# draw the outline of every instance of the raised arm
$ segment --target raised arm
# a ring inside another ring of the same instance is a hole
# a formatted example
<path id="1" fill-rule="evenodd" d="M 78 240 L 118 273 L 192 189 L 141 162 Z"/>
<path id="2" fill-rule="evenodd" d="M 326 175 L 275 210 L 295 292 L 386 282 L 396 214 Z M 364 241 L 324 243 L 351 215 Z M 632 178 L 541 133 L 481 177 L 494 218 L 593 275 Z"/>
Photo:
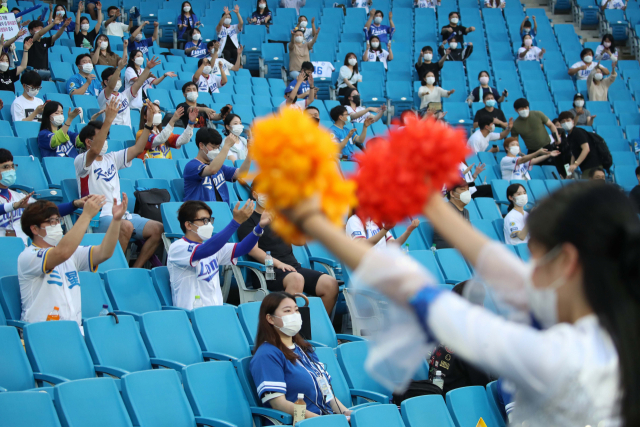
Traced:
<path id="1" fill-rule="evenodd" d="M 93 142 L 86 155 L 85 162 L 86 167 L 90 166 L 99 155 L 110 131 L 110 126 L 117 115 L 120 107 L 120 103 L 116 97 L 109 99 L 105 109 L 105 119 L 100 130 L 96 134 L 93 139 Z"/>
<path id="2" fill-rule="evenodd" d="M 199 79 L 203 72 L 203 70 L 206 65 L 205 61 L 202 61 L 201 65 L 198 68 L 194 74 L 192 79 L 193 83 L 197 84 Z M 197 47 L 192 47 L 194 48 L 185 49 L 185 54 L 189 55 L 190 52 L 186 52 L 192 50 L 196 48 Z M 224 74 L 224 70 L 221 70 L 221 74 Z M 213 56 L 212 59 L 214 59 Z"/>
<path id="3" fill-rule="evenodd" d="M 55 41 L 61 37 L 63 33 L 64 33 L 71 22 L 71 18 L 68 18 L 63 24 L 52 37 L 52 44 L 56 42 Z"/>
<path id="4" fill-rule="evenodd" d="M 561 140 L 556 127 L 551 120 L 548 119 L 546 123 L 545 124 L 553 133 L 556 137 L 559 142 Z"/>
<path id="5" fill-rule="evenodd" d="M 508 137 L 508 136 L 513 125 L 513 118 L 510 118 L 507 126 L 500 134 L 500 139 L 504 139 L 504 138 Z"/>
<path id="6" fill-rule="evenodd" d="M 145 68 L 138 79 L 134 83 L 131 88 L 131 92 L 133 96 L 137 96 L 138 91 L 139 91 L 144 83 L 149 77 L 152 69 L 156 66 L 160 64 L 160 61 L 158 57 L 155 56 L 148 60 Z"/>
<path id="7" fill-rule="evenodd" d="M 363 124 L 363 128 L 362 133 L 357 136 L 354 141 L 355 143 L 360 144 L 364 144 L 365 140 L 366 140 L 367 130 L 370 125 L 374 122 L 374 118 L 372 117 L 368 117 Z"/>
<path id="8" fill-rule="evenodd" d="M 58 24 L 63 21 L 62 20 L 61 18 L 57 17 L 45 27 L 35 34 L 34 33 L 33 39 L 34 41 L 38 41 L 53 28 L 53 26 Z"/>
<path id="9" fill-rule="evenodd" d="M 104 237 L 100 245 L 93 247 L 92 259 L 94 264 L 96 266 L 106 261 L 112 257 L 116 246 L 119 242 L 118 238 L 119 238 L 121 222 L 123 215 L 127 212 L 128 199 L 127 194 L 123 191 L 121 198 L 121 202 L 118 206 L 116 198 L 113 199 L 112 216 L 112 220 Z"/>
<path id="10" fill-rule="evenodd" d="M 152 39 L 154 43 L 155 42 L 158 40 L 159 36 L 159 22 L 157 21 L 153 23 L 154 27 L 154 31 L 152 35 Z"/>
<path id="11" fill-rule="evenodd" d="M 393 21 L 393 13 L 394 12 L 390 11 L 388 16 L 389 16 L 390 27 L 394 29 L 395 29 L 395 25 Z"/>
<path id="12" fill-rule="evenodd" d="M 342 151 L 346 146 L 353 135 L 356 131 L 355 128 L 353 129 L 351 129 L 345 138 L 338 144 L 339 148 L 339 151 Z"/>
<path id="13" fill-rule="evenodd" d="M 127 48 L 127 42 L 125 39 L 123 52 L 123 56 L 118 63 L 118 66 L 115 71 L 110 77 L 104 90 L 106 98 L 110 97 L 114 91 L 121 74 L 122 70 L 123 70 L 127 63 L 127 55 L 128 57 Z"/>
<path id="14" fill-rule="evenodd" d="M 23 50 L 23 54 L 21 63 L 16 69 L 16 75 L 20 75 L 27 67 L 28 57 L 28 52 L 30 49 L 33 43 L 33 39 L 30 39 L 25 42 L 24 41 Z"/>
<path id="15" fill-rule="evenodd" d="M 4 40 L 4 34 L 2 37 L 3 43 L 0 43 L 4 48 L 8 48 L 20 37 L 27 33 L 27 29 L 21 28 L 17 34 L 13 37 L 5 41 Z"/>
<path id="16" fill-rule="evenodd" d="M 242 68 L 242 54 L 244 49 L 244 45 L 240 45 L 237 50 L 237 57 L 236 61 L 234 65 L 231 69 L 231 71 L 237 72 L 238 70 Z M 223 69 L 220 69 L 221 74 L 226 74 Z"/>
<path id="17" fill-rule="evenodd" d="M 369 32 L 370 27 L 375 15 L 376 10 L 372 8 L 370 11 L 369 16 L 364 26 L 365 31 Z"/>
<path id="18" fill-rule="evenodd" d="M 135 158 L 144 152 L 146 146 L 149 138 L 150 131 L 149 129 L 153 128 L 153 121 L 154 109 L 151 104 L 150 100 L 147 99 L 146 103 L 147 107 L 146 124 L 141 133 L 139 137 L 136 139 L 135 144 L 127 149 L 127 162 L 131 162 Z"/>
<path id="19" fill-rule="evenodd" d="M 223 11 L 224 12 L 218 23 L 216 27 L 216 32 L 219 33 L 223 27 L 224 21 L 229 13 L 229 10 L 227 6 L 224 6 Z"/>
<path id="20" fill-rule="evenodd" d="M 100 32 L 103 20 L 102 6 L 101 2 L 98 1 L 96 5 L 97 17 L 97 21 L 96 25 L 94 29 L 97 35 Z"/>
<path id="21" fill-rule="evenodd" d="M 404 233 L 397 239 L 393 240 L 392 242 L 399 246 L 403 246 L 413 231 L 414 230 L 419 226 L 420 222 L 418 219 L 414 219 L 411 223 L 406 229 Z"/>
<path id="22" fill-rule="evenodd" d="M 316 42 L 321 28 L 319 26 L 315 31 L 312 40 L 307 43 L 309 49 L 312 49 L 313 46 Z"/>
<path id="23" fill-rule="evenodd" d="M 78 5 L 78 8 L 76 14 L 76 21 L 77 25 L 75 26 L 74 33 L 77 34 L 80 32 L 80 25 L 81 15 L 83 11 L 84 13 L 84 1 L 80 1 Z"/>
<path id="24" fill-rule="evenodd" d="M 239 11 L 239 6 L 237 3 L 234 8 L 234 12 L 236 13 L 238 20 L 238 31 L 242 31 L 243 27 L 244 24 L 243 19 Z"/>
<path id="25" fill-rule="evenodd" d="M 92 63 L 95 65 L 98 63 L 100 54 L 100 50 L 99 46 L 96 46 L 91 54 Z"/>
<path id="26" fill-rule="evenodd" d="M 234 145 L 235 141 L 234 139 L 227 137 L 224 141 L 220 149 L 220 153 L 201 171 L 201 176 L 208 176 L 215 175 L 220 170 L 226 159 L 230 148 Z"/>
<path id="27" fill-rule="evenodd" d="M 149 21 L 144 21 L 131 33 L 130 34 L 130 38 L 131 40 L 135 40 L 135 38 L 143 29 L 145 25 L 149 24 Z"/>

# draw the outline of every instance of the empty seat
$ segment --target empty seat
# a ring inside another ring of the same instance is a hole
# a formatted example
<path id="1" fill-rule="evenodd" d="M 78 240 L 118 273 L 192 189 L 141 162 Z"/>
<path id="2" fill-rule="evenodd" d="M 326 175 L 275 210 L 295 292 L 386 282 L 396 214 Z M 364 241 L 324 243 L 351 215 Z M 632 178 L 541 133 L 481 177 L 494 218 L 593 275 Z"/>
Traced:
<path id="1" fill-rule="evenodd" d="M 475 425 L 482 416 L 487 426 L 499 426 L 501 427 L 505 425 L 504 420 L 495 416 L 489 405 L 484 387 L 480 386 L 473 386 L 459 388 L 451 391 L 446 394 L 446 402 L 450 413 L 456 425 Z"/>
<path id="2" fill-rule="evenodd" d="M 442 269 L 447 284 L 455 284 L 471 278 L 471 273 L 465 261 L 458 251 L 454 249 L 440 249 L 436 251 L 436 257 Z"/>
<path id="3" fill-rule="evenodd" d="M 413 250 L 408 253 L 432 274 L 433 274 L 436 282 L 442 284 L 446 283 L 444 276 L 440 267 L 432 251 L 428 250 L 419 250 L 413 251 Z"/>
<path id="4" fill-rule="evenodd" d="M 388 404 L 384 405 L 375 405 L 366 407 L 353 412 L 351 416 L 351 425 L 354 427 L 366 427 L 376 425 L 383 425 L 386 427 L 405 427 L 396 405 Z"/>
<path id="5" fill-rule="evenodd" d="M 407 427 L 456 427 L 448 410 L 444 400 L 441 395 L 426 395 L 404 400 L 401 405 L 401 409 L 402 417 Z"/>
<path id="6" fill-rule="evenodd" d="M 61 427 L 51 398 L 47 393 L 40 393 L 7 392 L 5 393 L 0 393 L 0 406 L 1 422 L 3 427 L 22 427 L 27 426 L 50 427 Z"/>
<path id="7" fill-rule="evenodd" d="M 221 306 L 212 306 L 204 307 L 194 310 L 192 316 L 192 326 L 199 343 L 202 351 L 206 351 L 215 356 L 216 360 L 236 360 L 251 356 L 251 350 L 235 310 L 232 306 L 226 305 Z"/>
<path id="8" fill-rule="evenodd" d="M 20 320 L 22 311 L 21 304 L 20 286 L 19 284 L 18 277 L 14 275 L 15 276 L 5 276 L 0 278 L 0 303 L 2 307 L 2 310 L 6 318 L 6 324 L 10 326 L 22 327 L 27 323 Z"/>
<path id="9" fill-rule="evenodd" d="M 3 360 L 0 364 L 0 392 L 22 391 L 34 389 L 35 385 L 34 374 L 28 360 L 16 328 L 9 326 L 0 326 L 0 360 Z"/>
<path id="10" fill-rule="evenodd" d="M 128 264 L 124 254 L 120 245 L 116 244 L 113 256 L 99 265 L 97 272 L 102 273 L 115 269 L 124 269 L 128 268 Z M 81 243 L 82 246 L 100 245 L 104 239 L 105 233 L 88 233 L 83 236 Z"/>
<path id="11" fill-rule="evenodd" d="M 368 351 L 366 342 L 352 342 L 340 345 L 337 349 L 337 354 L 338 360 L 350 388 L 368 392 L 362 395 L 368 399 L 386 404 L 391 402 L 392 392 L 386 389 L 377 382 L 365 371 L 364 366 Z"/>

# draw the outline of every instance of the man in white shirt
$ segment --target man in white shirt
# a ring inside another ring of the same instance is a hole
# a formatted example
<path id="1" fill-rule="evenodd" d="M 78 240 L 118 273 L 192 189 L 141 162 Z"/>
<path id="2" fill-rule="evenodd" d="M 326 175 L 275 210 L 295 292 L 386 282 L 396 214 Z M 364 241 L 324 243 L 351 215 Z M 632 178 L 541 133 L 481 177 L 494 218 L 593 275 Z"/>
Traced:
<path id="1" fill-rule="evenodd" d="M 21 121 L 41 121 L 41 115 L 44 108 L 44 103 L 42 99 L 36 97 L 41 87 L 41 77 L 36 71 L 24 71 L 20 80 L 23 86 L 24 90 L 23 94 L 15 99 L 11 105 L 11 114 L 14 122 Z"/>
<path id="2" fill-rule="evenodd" d="M 210 60 L 206 58 L 201 58 L 198 62 L 198 68 L 193 77 L 193 81 L 198 87 L 198 92 L 220 93 L 219 89 L 227 84 L 227 73 L 218 74 L 214 74 L 212 64 Z M 217 65 L 218 69 L 222 68 L 221 62 L 224 60 L 218 59 L 217 62 L 221 65 Z"/>
<path id="3" fill-rule="evenodd" d="M 602 74 L 606 76 L 610 74 L 609 70 L 603 66 L 598 63 L 596 64 L 593 60 L 594 53 L 591 48 L 586 48 L 581 51 L 581 61 L 578 62 L 572 65 L 568 72 L 570 76 L 575 76 L 577 80 L 586 80 L 593 69 L 597 66 L 601 70 Z"/>
<path id="4" fill-rule="evenodd" d="M 280 0 L 280 7 L 285 8 L 295 8 L 297 13 L 298 16 L 300 12 L 300 8 L 305 6 L 306 2 L 306 0 Z"/>
<path id="5" fill-rule="evenodd" d="M 389 231 L 394 226 L 384 226 L 381 228 L 371 220 L 367 220 L 365 225 L 354 211 L 354 213 L 347 222 L 346 227 L 346 234 L 353 239 L 365 239 L 370 245 L 379 249 L 385 248 L 388 242 L 393 242 L 398 246 L 402 246 L 406 241 L 412 232 L 418 227 L 420 223 L 418 219 L 413 220 L 409 225 L 404 233 L 396 240 Z"/>
<path id="6" fill-rule="evenodd" d="M 121 17 L 121 12 L 119 8 L 115 6 L 110 6 L 107 11 L 108 15 L 108 19 L 103 24 L 105 29 L 103 34 L 115 36 L 123 38 L 125 32 L 130 32 L 133 25 L 133 21 L 130 17 L 129 21 L 128 25 L 119 21 Z"/>
<path id="7" fill-rule="evenodd" d="M 222 65 L 222 69 L 227 76 L 229 76 L 231 71 L 236 72 L 242 68 L 242 61 L 243 45 L 239 46 L 237 51 L 238 53 L 235 65 L 223 58 L 219 58 L 220 41 L 212 40 L 207 43 L 207 49 L 210 54 L 207 58 L 213 67 L 212 74 L 217 75 L 221 74 L 220 64 Z"/>
<path id="8" fill-rule="evenodd" d="M 217 36 L 220 43 L 220 48 L 222 49 L 219 55 L 229 59 L 232 62 L 236 62 L 238 53 L 238 49 L 240 45 L 238 39 L 238 34 L 242 32 L 243 28 L 243 19 L 239 12 L 239 5 L 235 4 L 234 11 L 238 20 L 238 24 L 231 25 L 232 20 L 231 17 L 230 12 L 227 6 L 224 7 L 222 16 L 216 27 Z"/>
<path id="9" fill-rule="evenodd" d="M 500 166 L 502 174 L 502 179 L 509 181 L 514 180 L 530 180 L 529 170 L 532 166 L 543 162 L 550 157 L 555 157 L 559 155 L 560 151 L 554 151 L 550 152 L 546 149 L 542 148 L 530 154 L 522 156 L 518 139 L 517 137 L 510 137 L 505 139 L 504 146 L 507 155 L 501 159 Z"/>
<path id="10" fill-rule="evenodd" d="M 602 0 L 601 4 L 601 8 L 603 12 L 607 9 L 615 9 L 626 10 L 628 2 L 628 0 Z"/>
<path id="11" fill-rule="evenodd" d="M 60 320 L 71 320 L 81 324 L 82 315 L 81 298 L 81 286 L 78 271 L 96 272 L 98 265 L 107 260 L 112 256 L 117 243 L 121 220 L 126 210 L 127 198 L 123 193 L 122 204 L 112 203 L 111 208 L 113 220 L 101 244 L 97 246 L 79 246 L 92 218 L 97 214 L 105 203 L 105 196 L 96 195 L 88 198 L 84 205 L 83 212 L 73 227 L 64 236 L 61 225 L 61 218 L 57 207 L 52 202 L 41 200 L 29 205 L 25 210 L 22 217 L 22 231 L 32 239 L 32 245 L 26 248 L 18 257 L 18 276 L 20 287 L 22 309 L 21 320 L 30 323 L 46 321 L 48 315 L 55 307 L 59 308 Z"/>
<path id="12" fill-rule="evenodd" d="M 490 141 L 493 141 L 503 139 L 508 136 L 513 124 L 513 119 L 510 119 L 507 128 L 500 133 L 494 132 L 495 128 L 495 125 L 492 118 L 488 117 L 481 117 L 478 121 L 478 129 L 468 138 L 468 146 L 472 149 L 474 153 L 485 152 L 489 146 Z M 487 152 L 494 153 L 499 151 L 498 147 L 494 146 Z"/>
<path id="13" fill-rule="evenodd" d="M 107 153 L 108 145 L 106 140 L 110 127 L 118 113 L 119 106 L 117 97 L 112 97 L 107 105 L 104 123 L 96 122 L 91 122 L 82 129 L 79 135 L 79 140 L 87 147 L 87 151 L 77 156 L 74 160 L 79 192 L 83 196 L 94 194 L 104 195 L 108 199 L 101 213 L 98 226 L 96 232 L 103 233 L 107 230 L 112 220 L 111 205 L 113 200 L 120 200 L 120 184 L 118 170 L 131 166 L 133 160 L 144 152 L 153 124 L 154 109 L 148 99 L 146 125 L 137 139 L 135 145 L 123 150 Z M 132 267 L 141 269 L 154 254 L 160 242 L 164 229 L 162 223 L 144 218 L 136 214 L 127 213 L 120 229 L 119 241 L 125 253 L 131 237 L 144 241 L 138 258 Z"/>

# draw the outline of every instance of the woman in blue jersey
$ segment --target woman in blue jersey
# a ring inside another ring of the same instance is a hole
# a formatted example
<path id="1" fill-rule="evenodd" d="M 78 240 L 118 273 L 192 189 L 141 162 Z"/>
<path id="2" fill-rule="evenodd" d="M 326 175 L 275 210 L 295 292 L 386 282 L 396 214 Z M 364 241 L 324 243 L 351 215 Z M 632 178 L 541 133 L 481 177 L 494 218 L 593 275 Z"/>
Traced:
<path id="1" fill-rule="evenodd" d="M 71 123 L 80 114 L 80 109 L 69 110 L 67 119 L 65 121 L 63 106 L 59 102 L 53 101 L 47 101 L 44 106 L 41 125 L 37 140 L 40 151 L 42 157 L 70 157 L 75 158 L 78 154 L 76 147 L 78 133 L 69 131 Z"/>

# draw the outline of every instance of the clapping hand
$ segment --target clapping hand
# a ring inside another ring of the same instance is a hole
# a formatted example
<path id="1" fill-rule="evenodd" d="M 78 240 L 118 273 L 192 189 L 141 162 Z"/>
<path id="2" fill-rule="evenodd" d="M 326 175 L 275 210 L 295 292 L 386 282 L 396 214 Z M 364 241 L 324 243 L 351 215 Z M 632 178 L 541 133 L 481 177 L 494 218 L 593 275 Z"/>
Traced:
<path id="1" fill-rule="evenodd" d="M 272 217 L 268 210 L 264 210 L 261 216 L 260 223 L 259 221 L 259 226 L 264 229 L 267 226 L 271 223 L 272 219 Z"/>
<path id="2" fill-rule="evenodd" d="M 81 110 L 82 109 L 78 108 L 73 109 L 69 108 L 68 113 L 68 118 L 69 118 L 73 120 L 74 119 L 80 114 Z"/>
<path id="3" fill-rule="evenodd" d="M 154 56 L 149 60 L 148 59 L 147 64 L 146 68 L 151 69 L 160 64 L 161 63 L 160 59 L 156 56 Z"/>
<path id="4" fill-rule="evenodd" d="M 84 205 L 82 215 L 87 216 L 90 220 L 97 215 L 106 203 L 106 197 L 102 195 L 90 195 L 87 199 Z"/>
<path id="5" fill-rule="evenodd" d="M 28 193 L 25 197 L 18 201 L 13 203 L 13 206 L 14 210 L 19 209 L 24 209 L 29 205 L 29 201 L 32 196 L 33 196 L 35 192 Z"/>
<path id="6" fill-rule="evenodd" d="M 191 107 L 189 110 L 189 121 L 192 122 L 196 122 L 197 118 L 198 118 L 199 110 L 197 107 Z"/>
<path id="7" fill-rule="evenodd" d="M 105 111 L 105 121 L 113 121 L 117 115 L 121 104 L 117 96 L 112 96 L 107 104 Z"/>
<path id="8" fill-rule="evenodd" d="M 237 202 L 233 210 L 233 219 L 240 224 L 244 223 L 246 221 L 250 218 L 254 211 L 254 202 L 250 200 L 245 202 L 244 206 L 240 209 L 240 202 Z"/>
<path id="9" fill-rule="evenodd" d="M 127 210 L 128 203 L 128 199 L 127 195 L 124 191 L 122 194 L 121 202 L 118 206 L 116 199 L 114 197 L 113 202 L 112 210 L 113 220 L 117 221 L 122 219 Z"/>

